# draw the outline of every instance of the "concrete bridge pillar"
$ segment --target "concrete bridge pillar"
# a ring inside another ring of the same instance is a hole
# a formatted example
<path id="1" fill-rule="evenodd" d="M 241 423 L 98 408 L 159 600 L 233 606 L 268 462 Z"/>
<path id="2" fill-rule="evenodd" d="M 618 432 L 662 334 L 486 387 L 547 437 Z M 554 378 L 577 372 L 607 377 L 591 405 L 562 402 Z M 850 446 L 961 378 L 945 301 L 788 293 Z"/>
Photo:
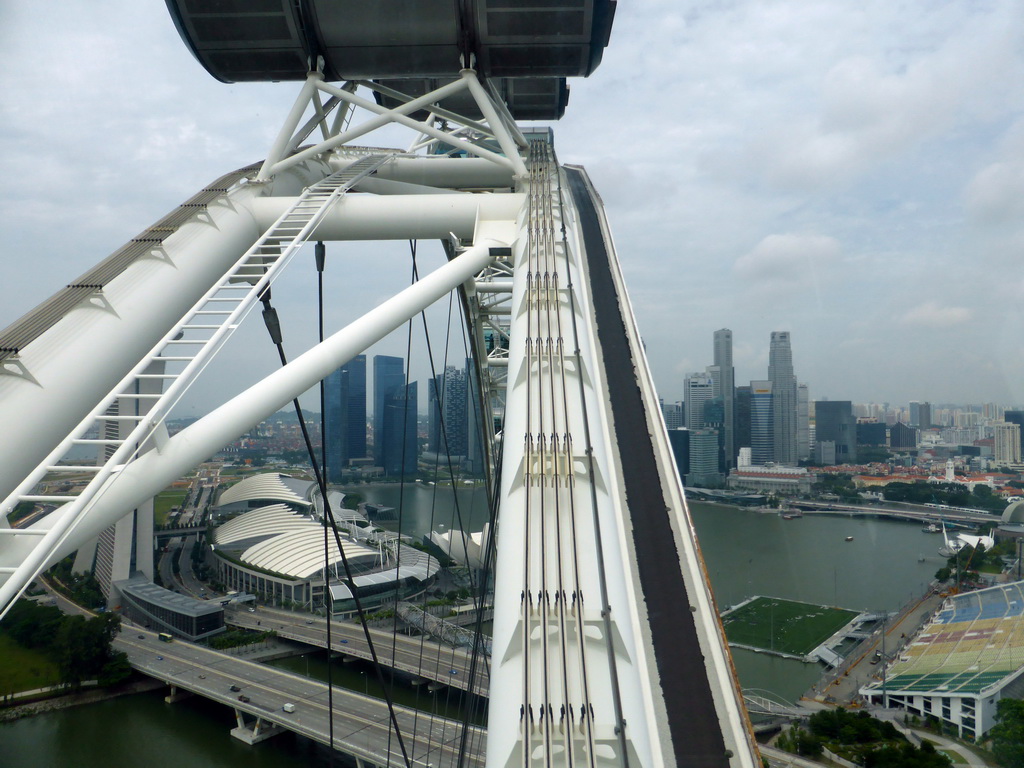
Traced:
<path id="1" fill-rule="evenodd" d="M 171 704 L 178 702 L 191 697 L 194 695 L 191 691 L 178 689 L 173 683 L 170 687 L 170 692 L 164 699 L 166 703 Z"/>
<path id="2" fill-rule="evenodd" d="M 237 727 L 230 731 L 232 736 L 249 745 L 254 745 L 285 731 L 282 727 L 265 721 L 257 716 L 251 726 L 245 722 L 245 712 L 235 708 Z"/>

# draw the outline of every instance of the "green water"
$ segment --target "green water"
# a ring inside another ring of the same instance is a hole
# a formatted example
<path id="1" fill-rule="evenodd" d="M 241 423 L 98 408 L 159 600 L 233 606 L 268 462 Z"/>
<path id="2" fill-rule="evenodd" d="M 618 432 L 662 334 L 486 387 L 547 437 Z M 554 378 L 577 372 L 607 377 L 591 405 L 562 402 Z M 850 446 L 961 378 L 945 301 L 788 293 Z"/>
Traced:
<path id="1" fill-rule="evenodd" d="M 921 591 L 944 561 L 936 554 L 936 538 L 922 533 L 918 525 L 863 518 L 807 516 L 792 520 L 733 508 L 694 504 L 691 511 L 719 606 L 729 606 L 757 593 L 859 610 L 893 610 Z M 0 726 L 0 765 L 4 768 L 105 768 L 141 763 L 147 768 L 281 768 L 346 764 L 326 749 L 289 733 L 250 748 L 228 735 L 235 722 L 230 710 L 196 697 L 168 706 L 159 692 L 126 697 L 101 704 L 50 713 Z M 819 679 L 820 666 L 737 649 L 733 657 L 743 687 L 765 689 L 793 700 Z M 431 519 L 432 489 L 424 487 L 407 493 L 416 507 L 413 518 L 418 529 Z M 311 654 L 281 663 L 305 675 L 308 660 L 311 676 L 321 676 L 326 669 L 322 655 Z M 345 685 L 372 693 L 373 682 L 356 667 L 340 671 Z M 460 497 L 475 510 L 485 509 L 483 489 L 460 489 Z M 386 490 L 365 495 L 386 504 L 397 500 L 398 487 L 375 486 Z M 422 702 L 429 695 L 423 690 L 408 692 Z M 454 505 L 448 502 L 445 515 L 454 521 Z M 451 701 L 439 701 L 437 707 L 453 706 Z M 483 523 L 477 510 L 470 519 Z"/>

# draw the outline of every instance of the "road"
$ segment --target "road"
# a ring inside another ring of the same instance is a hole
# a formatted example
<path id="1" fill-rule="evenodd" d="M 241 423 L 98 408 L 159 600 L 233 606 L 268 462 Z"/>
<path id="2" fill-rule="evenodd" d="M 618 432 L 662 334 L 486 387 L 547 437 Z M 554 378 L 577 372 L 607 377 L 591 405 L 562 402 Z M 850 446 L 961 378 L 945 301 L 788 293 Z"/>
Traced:
<path id="1" fill-rule="evenodd" d="M 452 648 L 425 637 L 410 637 L 372 628 L 370 632 L 381 664 L 462 690 L 468 690 L 471 665 L 470 654 L 464 650 Z M 327 620 L 258 606 L 251 613 L 248 608 L 226 609 L 225 618 L 227 623 L 254 630 L 274 630 L 280 637 L 326 649 Z M 361 626 L 347 622 L 331 622 L 332 650 L 350 656 L 366 659 L 372 658 Z M 487 697 L 489 690 L 488 659 L 482 657 L 477 661 L 473 693 Z"/>
<path id="2" fill-rule="evenodd" d="M 329 744 L 328 689 L 324 683 L 185 642 L 160 643 L 155 633 L 132 628 L 123 630 L 114 644 L 116 649 L 127 653 L 133 668 L 173 686 L 174 692 L 188 691 L 232 707 L 238 714 L 260 719 L 261 728 L 277 725 L 325 744 Z M 336 749 L 378 764 L 403 764 L 397 741 L 390 732 L 390 724 L 385 702 L 344 689 L 334 688 L 334 745 Z M 396 713 L 406 746 L 417 766 L 457 766 L 462 727 L 461 723 L 396 706 Z M 469 734 L 468 765 L 484 765 L 484 730 L 472 727 Z M 294 704 L 294 712 L 284 712 L 285 703 Z"/>
<path id="3" fill-rule="evenodd" d="M 792 500 L 788 504 L 793 508 L 803 510 L 804 514 L 840 514 L 891 517 L 925 524 L 941 522 L 976 525 L 999 522 L 1001 516 L 983 511 L 971 512 L 946 510 L 934 507 L 897 503 L 889 503 L 884 505 L 850 505 L 825 502 Z"/>

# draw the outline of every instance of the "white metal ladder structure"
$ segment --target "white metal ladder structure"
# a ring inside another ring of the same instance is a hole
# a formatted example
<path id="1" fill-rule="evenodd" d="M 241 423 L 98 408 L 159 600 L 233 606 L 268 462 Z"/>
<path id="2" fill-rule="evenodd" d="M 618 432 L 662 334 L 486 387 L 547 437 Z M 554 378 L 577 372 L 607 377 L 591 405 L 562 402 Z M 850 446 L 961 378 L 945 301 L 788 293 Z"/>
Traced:
<path id="1" fill-rule="evenodd" d="M 328 209 L 353 186 L 391 160 L 390 154 L 375 154 L 364 157 L 306 189 L 280 217 L 110 393 L 92 411 L 64 441 L 4 501 L 0 509 L 12 509 L 21 502 L 68 505 L 58 524 L 48 529 L 0 528 L 0 535 L 35 540 L 31 553 L 16 567 L 0 567 L 0 574 L 10 576 L 0 587 L 0 603 L 7 603 L 40 573 L 52 553 L 71 532 L 108 481 L 144 451 L 158 445 L 165 434 L 163 420 L 307 240 Z M 49 473 L 93 475 L 77 494 L 44 494 L 32 492 Z M 92 465 L 60 463 L 69 452 L 80 446 L 95 446 L 105 451 L 105 461 Z M 168 363 L 181 370 L 167 373 Z"/>

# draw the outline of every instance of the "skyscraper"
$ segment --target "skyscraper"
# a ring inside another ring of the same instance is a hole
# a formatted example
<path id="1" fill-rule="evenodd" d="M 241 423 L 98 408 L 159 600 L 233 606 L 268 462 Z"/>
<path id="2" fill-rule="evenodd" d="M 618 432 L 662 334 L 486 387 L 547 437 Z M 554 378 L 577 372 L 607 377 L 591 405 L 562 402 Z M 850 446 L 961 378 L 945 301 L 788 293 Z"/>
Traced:
<path id="1" fill-rule="evenodd" d="M 682 403 L 678 402 L 669 404 L 661 400 L 660 406 L 664 421 L 665 421 L 666 429 L 671 430 L 678 429 L 683 427 L 683 410 Z"/>
<path id="2" fill-rule="evenodd" d="M 702 429 L 704 425 L 704 416 L 705 404 L 714 397 L 714 383 L 711 376 L 705 373 L 693 373 L 685 378 L 685 428 L 692 430 Z"/>
<path id="3" fill-rule="evenodd" d="M 810 423 L 809 415 L 810 411 L 809 388 L 807 384 L 798 384 L 797 391 L 797 459 L 803 461 L 809 459 L 811 454 Z"/>
<path id="4" fill-rule="evenodd" d="M 768 378 L 772 385 L 773 431 L 773 454 L 775 463 L 794 467 L 798 462 L 797 453 L 797 384 L 793 366 L 789 332 L 771 332 Z"/>
<path id="5" fill-rule="evenodd" d="M 452 456 L 466 457 L 468 450 L 468 423 L 467 382 L 466 371 L 449 365 L 445 370 L 440 408 L 443 419 L 443 433 L 440 437 L 437 452 L 446 452 Z"/>
<path id="6" fill-rule="evenodd" d="M 1017 424 L 1021 429 L 1021 452 L 1024 456 L 1024 411 L 1018 410 L 1007 410 L 1004 412 L 1003 419 L 1008 423 Z"/>
<path id="7" fill-rule="evenodd" d="M 998 422 L 993 425 L 994 429 L 994 461 L 1000 465 L 1016 465 L 1022 462 L 1021 442 L 1021 428 L 1019 424 L 1008 422 Z"/>
<path id="8" fill-rule="evenodd" d="M 325 447 L 328 481 L 341 482 L 343 469 L 349 465 L 351 459 L 367 456 L 366 427 L 366 355 L 359 355 L 329 375 L 325 380 Z"/>
<path id="9" fill-rule="evenodd" d="M 714 366 L 718 371 L 719 381 L 718 394 L 722 399 L 724 409 L 723 438 L 722 442 L 724 451 L 726 468 L 734 467 L 737 450 L 735 420 L 735 371 L 733 365 L 732 342 L 732 330 L 723 328 L 714 332 L 713 336 L 714 352 Z"/>
<path id="10" fill-rule="evenodd" d="M 931 406 L 930 402 L 924 402 L 919 404 L 919 420 L 917 425 L 919 429 L 924 430 L 932 428 Z"/>
<path id="11" fill-rule="evenodd" d="M 734 422 L 735 428 L 734 441 L 737 451 L 737 467 L 738 465 L 739 448 L 751 448 L 751 387 L 747 385 L 736 387 L 735 395 Z"/>
<path id="12" fill-rule="evenodd" d="M 724 477 L 719 471 L 719 441 L 717 431 L 712 429 L 702 429 L 689 432 L 689 472 L 685 477 L 685 484 L 689 486 L 703 487 L 720 485 Z"/>
<path id="13" fill-rule="evenodd" d="M 856 422 L 850 401 L 815 401 L 816 443 L 831 442 L 835 445 L 834 463 L 840 464 L 856 462 Z"/>
<path id="14" fill-rule="evenodd" d="M 774 460 L 773 447 L 773 440 L 774 428 L 772 382 L 764 379 L 750 382 L 750 434 L 751 464 L 757 466 L 762 466 Z"/>
<path id="15" fill-rule="evenodd" d="M 415 472 L 417 459 L 417 412 L 418 408 L 416 383 L 410 383 L 407 388 L 403 358 L 378 355 L 374 357 L 374 462 L 383 468 L 386 475 L 391 475 Z"/>

